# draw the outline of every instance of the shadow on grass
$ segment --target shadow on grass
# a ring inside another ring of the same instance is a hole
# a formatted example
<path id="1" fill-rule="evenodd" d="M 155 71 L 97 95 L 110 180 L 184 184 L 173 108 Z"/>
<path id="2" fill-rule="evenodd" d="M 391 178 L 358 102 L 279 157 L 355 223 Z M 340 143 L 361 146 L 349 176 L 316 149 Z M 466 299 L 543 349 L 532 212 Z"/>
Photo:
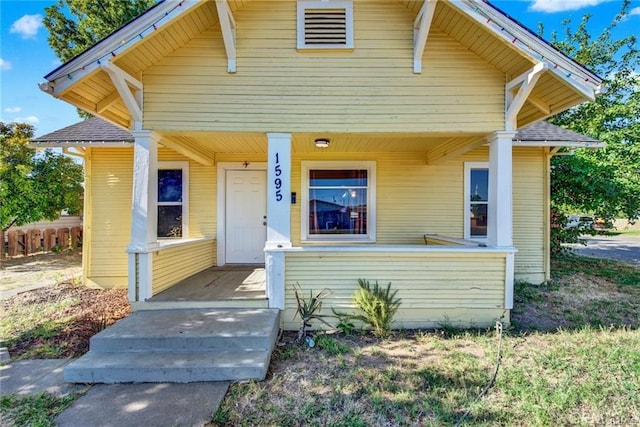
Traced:
<path id="1" fill-rule="evenodd" d="M 640 310 L 640 268 L 626 263 L 609 260 L 586 257 L 573 254 L 563 254 L 552 258 L 553 280 L 541 285 L 534 285 L 522 282 L 516 283 L 514 295 L 514 308 L 511 313 L 512 326 L 514 331 L 555 331 L 559 329 L 570 330 L 580 329 L 584 327 L 611 328 L 623 327 L 634 329 L 640 327 L 640 320 L 637 314 Z"/>

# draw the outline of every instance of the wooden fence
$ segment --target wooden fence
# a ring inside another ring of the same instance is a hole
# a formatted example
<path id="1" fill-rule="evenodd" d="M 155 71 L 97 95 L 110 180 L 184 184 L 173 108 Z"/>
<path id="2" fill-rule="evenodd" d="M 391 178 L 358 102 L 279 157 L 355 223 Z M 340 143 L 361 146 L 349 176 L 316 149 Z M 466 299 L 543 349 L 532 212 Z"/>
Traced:
<path id="1" fill-rule="evenodd" d="M 5 232 L 0 231 L 0 258 L 4 258 L 5 256 L 12 257 L 23 255 L 24 256 L 40 252 L 49 252 L 71 248 L 77 248 L 81 246 L 82 238 L 82 227 L 72 227 L 70 228 L 62 227 L 60 228 L 32 229 L 26 230 L 13 230 Z"/>

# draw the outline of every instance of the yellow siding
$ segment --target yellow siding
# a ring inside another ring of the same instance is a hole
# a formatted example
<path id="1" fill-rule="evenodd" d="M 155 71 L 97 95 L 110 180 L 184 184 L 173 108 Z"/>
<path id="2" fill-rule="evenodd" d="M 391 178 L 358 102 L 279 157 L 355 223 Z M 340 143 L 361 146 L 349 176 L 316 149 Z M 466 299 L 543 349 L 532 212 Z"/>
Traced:
<path id="1" fill-rule="evenodd" d="M 90 189 L 91 193 L 90 202 L 91 217 L 86 226 L 86 230 L 90 237 L 89 248 L 91 256 L 87 278 L 90 285 L 108 288 L 114 287 L 127 288 L 127 255 L 125 251 L 130 238 L 133 158 L 133 150 L 129 148 L 101 148 L 91 150 L 90 174 L 91 180 Z"/>
<path id="2" fill-rule="evenodd" d="M 462 238 L 464 226 L 464 162 L 488 161 L 488 148 L 481 147 L 455 160 L 436 165 L 426 165 L 423 153 L 337 153 L 329 158 L 321 154 L 294 155 L 292 161 L 292 191 L 299 194 L 298 203 L 292 206 L 292 240 L 295 245 L 300 245 L 301 221 L 301 162 L 307 160 L 375 160 L 377 167 L 377 244 L 424 244 L 423 235 L 428 233 Z M 539 283 L 544 281 L 545 268 L 544 257 L 544 151 L 537 148 L 516 148 L 513 155 L 514 191 L 514 244 L 519 251 L 515 256 L 516 278 Z"/>
<path id="3" fill-rule="evenodd" d="M 514 148 L 513 174 L 514 244 L 518 249 L 515 259 L 515 271 L 517 279 L 535 283 L 542 283 L 545 279 L 545 253 L 544 249 L 546 221 L 545 202 L 546 193 L 545 184 L 545 156 L 543 148 Z"/>
<path id="4" fill-rule="evenodd" d="M 315 293 L 325 288 L 331 290 L 331 294 L 323 300 L 323 314 L 331 314 L 331 307 L 341 311 L 354 311 L 352 299 L 359 277 L 386 285 L 389 281 L 402 302 L 395 327 L 413 328 L 435 326 L 439 323 L 448 322 L 459 326 L 466 325 L 485 326 L 491 324 L 504 313 L 504 292 L 505 254 L 482 252 L 465 253 L 425 252 L 287 252 L 286 257 L 286 309 L 283 315 L 285 329 L 298 329 L 299 319 L 294 319 L 296 304 L 293 288 L 296 283 L 300 285 L 307 299 L 311 289 Z"/>
<path id="5" fill-rule="evenodd" d="M 217 203 L 216 196 L 217 183 L 216 174 L 216 168 L 209 166 L 204 166 L 196 162 L 190 161 L 189 164 L 189 234 L 188 238 L 215 237 L 216 233 L 216 219 L 215 215 Z M 159 161 L 188 161 L 187 158 L 169 149 L 161 148 L 158 154 Z"/>
<path id="6" fill-rule="evenodd" d="M 131 207 L 133 179 L 133 150 L 128 148 L 100 148 L 91 150 L 90 160 L 87 164 L 87 176 L 90 182 L 86 189 L 92 195 L 87 200 L 90 217 L 85 220 L 85 244 L 88 250 L 88 255 L 85 267 L 85 276 L 89 285 L 106 288 L 116 287 L 127 288 L 127 255 L 125 251 L 130 239 Z M 189 238 L 216 238 L 216 168 L 189 161 Z M 161 148 L 159 154 L 159 161 L 187 161 L 185 157 L 170 150 Z M 215 251 L 210 260 L 215 263 Z"/>
<path id="7" fill-rule="evenodd" d="M 169 288 L 180 281 L 205 269 L 215 265 L 215 242 L 212 240 L 203 241 L 160 250 L 153 255 L 153 296 Z"/>
<path id="8" fill-rule="evenodd" d="M 352 153 L 350 154 L 339 154 L 329 159 L 321 154 L 298 156 L 294 156 L 292 162 L 292 191 L 301 194 L 301 160 L 376 160 L 377 202 L 377 244 L 424 244 L 423 234 L 434 233 L 463 238 L 463 202 L 462 198 L 463 170 L 460 163 L 431 166 L 426 164 L 423 153 Z M 292 206 L 292 238 L 295 245 L 300 245 L 300 209 L 301 197 L 299 202 Z"/>
<path id="9" fill-rule="evenodd" d="M 145 88 L 144 127 L 159 130 L 326 132 L 403 132 L 488 133 L 503 125 L 504 74 L 437 28 L 432 28 L 424 54 L 422 74 L 413 74 L 413 22 L 416 16 L 398 3 L 383 1 L 359 1 L 354 3 L 355 50 L 349 51 L 297 52 L 296 47 L 296 2 L 292 1 L 249 2 L 234 13 L 237 24 L 237 74 L 227 74 L 227 62 L 220 31 L 217 25 L 202 33 L 146 70 L 143 77 Z"/>

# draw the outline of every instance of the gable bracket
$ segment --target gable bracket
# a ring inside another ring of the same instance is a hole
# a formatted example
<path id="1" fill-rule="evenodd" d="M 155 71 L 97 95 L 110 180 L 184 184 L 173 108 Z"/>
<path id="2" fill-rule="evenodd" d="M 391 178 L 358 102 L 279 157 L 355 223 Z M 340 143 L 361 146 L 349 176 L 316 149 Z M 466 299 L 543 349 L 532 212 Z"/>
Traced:
<path id="1" fill-rule="evenodd" d="M 228 4 L 227 0 L 216 0 L 215 2 L 220 23 L 223 39 L 228 60 L 228 73 L 236 73 L 236 23 Z"/>
<path id="2" fill-rule="evenodd" d="M 543 63 L 538 63 L 530 70 L 522 74 L 509 82 L 505 86 L 505 130 L 509 131 L 517 129 L 517 115 L 533 90 L 541 75 L 549 68 L 547 64 Z"/>
<path id="3" fill-rule="evenodd" d="M 117 91 L 128 109 L 134 123 L 142 123 L 143 116 L 142 107 L 142 101 L 143 85 L 140 81 L 129 74 L 109 61 L 105 61 L 100 66 L 110 77 Z"/>
<path id="4" fill-rule="evenodd" d="M 422 73 L 422 59 L 428 36 L 435 10 L 437 0 L 424 0 L 424 3 L 414 22 L 413 30 L 414 38 L 414 73 Z"/>

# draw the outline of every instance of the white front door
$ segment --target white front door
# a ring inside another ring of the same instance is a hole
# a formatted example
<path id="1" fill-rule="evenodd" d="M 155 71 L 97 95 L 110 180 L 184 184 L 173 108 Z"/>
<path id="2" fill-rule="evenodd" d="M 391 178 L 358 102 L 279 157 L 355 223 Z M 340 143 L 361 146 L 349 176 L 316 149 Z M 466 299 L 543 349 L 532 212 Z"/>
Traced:
<path id="1" fill-rule="evenodd" d="M 267 172 L 263 170 L 226 170 L 226 216 L 225 239 L 226 249 L 225 253 L 226 263 L 251 264 L 264 264 L 265 257 L 264 250 L 266 238 L 266 186 Z"/>

